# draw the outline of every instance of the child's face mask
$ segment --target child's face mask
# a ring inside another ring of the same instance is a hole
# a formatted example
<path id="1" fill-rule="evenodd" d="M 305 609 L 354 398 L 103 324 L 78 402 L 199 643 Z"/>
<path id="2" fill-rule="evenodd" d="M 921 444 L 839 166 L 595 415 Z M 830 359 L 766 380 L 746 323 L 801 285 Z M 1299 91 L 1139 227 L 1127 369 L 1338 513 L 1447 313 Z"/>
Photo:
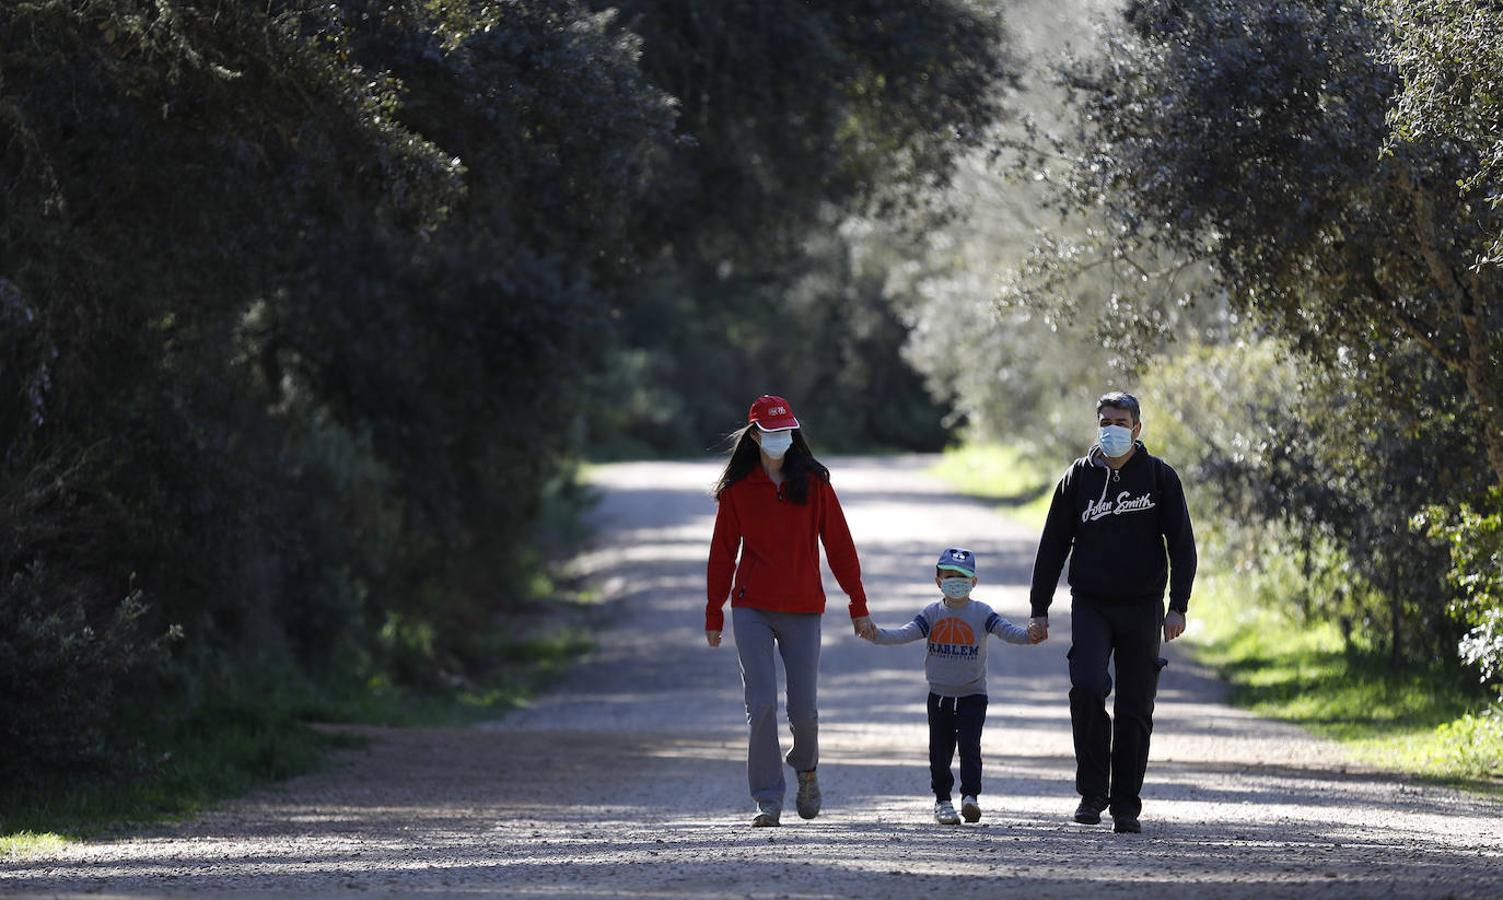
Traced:
<path id="1" fill-rule="evenodd" d="M 962 600 L 968 597 L 973 589 L 973 584 L 969 578 L 961 577 L 948 577 L 942 579 L 940 583 L 941 591 L 948 600 Z"/>

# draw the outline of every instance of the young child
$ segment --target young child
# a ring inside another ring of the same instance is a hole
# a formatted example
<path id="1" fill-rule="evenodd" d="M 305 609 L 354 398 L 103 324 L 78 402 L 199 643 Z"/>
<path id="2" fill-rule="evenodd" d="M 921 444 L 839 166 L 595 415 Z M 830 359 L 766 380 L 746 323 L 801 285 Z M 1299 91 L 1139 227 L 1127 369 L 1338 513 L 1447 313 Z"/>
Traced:
<path id="1" fill-rule="evenodd" d="M 949 548 L 938 557 L 935 581 L 945 597 L 925 607 L 911 622 L 899 629 L 877 629 L 873 644 L 893 645 L 928 638 L 925 671 L 930 690 L 928 697 L 929 750 L 932 788 L 936 799 L 934 815 L 938 824 L 957 825 L 961 821 L 952 804 L 951 790 L 954 784 L 950 763 L 959 744 L 962 800 L 961 813 L 969 823 L 982 818 L 977 798 L 981 791 L 981 738 L 988 702 L 985 683 L 987 634 L 994 634 L 1012 644 L 1037 643 L 1039 636 L 1002 618 L 985 604 L 969 597 L 978 580 L 975 554 L 965 549 Z"/>

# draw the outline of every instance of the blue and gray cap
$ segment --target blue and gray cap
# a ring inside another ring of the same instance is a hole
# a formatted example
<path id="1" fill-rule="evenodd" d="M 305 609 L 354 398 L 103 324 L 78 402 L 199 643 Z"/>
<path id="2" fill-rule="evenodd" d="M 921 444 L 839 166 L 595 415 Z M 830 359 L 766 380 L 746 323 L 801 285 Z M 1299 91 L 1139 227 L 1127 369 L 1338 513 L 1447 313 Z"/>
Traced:
<path id="1" fill-rule="evenodd" d="M 937 564 L 938 569 L 956 571 L 971 577 L 977 576 L 977 562 L 975 554 L 969 550 L 961 548 L 948 548 L 940 554 Z"/>

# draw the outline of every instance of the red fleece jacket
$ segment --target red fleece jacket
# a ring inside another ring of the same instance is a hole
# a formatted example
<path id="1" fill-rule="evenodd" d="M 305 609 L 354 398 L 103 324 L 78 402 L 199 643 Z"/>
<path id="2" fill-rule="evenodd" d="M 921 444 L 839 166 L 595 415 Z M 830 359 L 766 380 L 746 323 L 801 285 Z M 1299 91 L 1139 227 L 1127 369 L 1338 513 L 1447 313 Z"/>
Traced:
<path id="1" fill-rule="evenodd" d="M 868 615 L 857 553 L 835 492 L 828 482 L 811 474 L 807 504 L 800 505 L 787 498 L 759 466 L 720 494 L 707 571 L 706 631 L 724 630 L 724 603 L 729 594 L 733 607 L 746 607 L 780 612 L 823 613 L 826 601 L 820 572 L 818 542 L 822 540 L 830 568 L 849 599 L 849 612 L 853 619 Z"/>

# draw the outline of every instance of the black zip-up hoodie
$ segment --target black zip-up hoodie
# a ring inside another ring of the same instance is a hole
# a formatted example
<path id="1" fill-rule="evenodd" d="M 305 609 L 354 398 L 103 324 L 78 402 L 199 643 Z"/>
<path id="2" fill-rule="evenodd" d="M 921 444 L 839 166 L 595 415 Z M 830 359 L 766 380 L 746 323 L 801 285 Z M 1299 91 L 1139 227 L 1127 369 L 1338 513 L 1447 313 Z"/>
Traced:
<path id="1" fill-rule="evenodd" d="M 1108 466 L 1098 444 L 1091 447 L 1086 456 L 1074 462 L 1055 488 L 1035 561 L 1030 596 L 1033 617 L 1046 616 L 1066 557 L 1070 557 L 1068 580 L 1073 596 L 1103 602 L 1160 601 L 1169 586 L 1169 609 L 1186 612 L 1197 565 L 1194 536 L 1179 476 L 1169 464 L 1149 454 L 1141 440 L 1127 463 L 1115 471 Z"/>

